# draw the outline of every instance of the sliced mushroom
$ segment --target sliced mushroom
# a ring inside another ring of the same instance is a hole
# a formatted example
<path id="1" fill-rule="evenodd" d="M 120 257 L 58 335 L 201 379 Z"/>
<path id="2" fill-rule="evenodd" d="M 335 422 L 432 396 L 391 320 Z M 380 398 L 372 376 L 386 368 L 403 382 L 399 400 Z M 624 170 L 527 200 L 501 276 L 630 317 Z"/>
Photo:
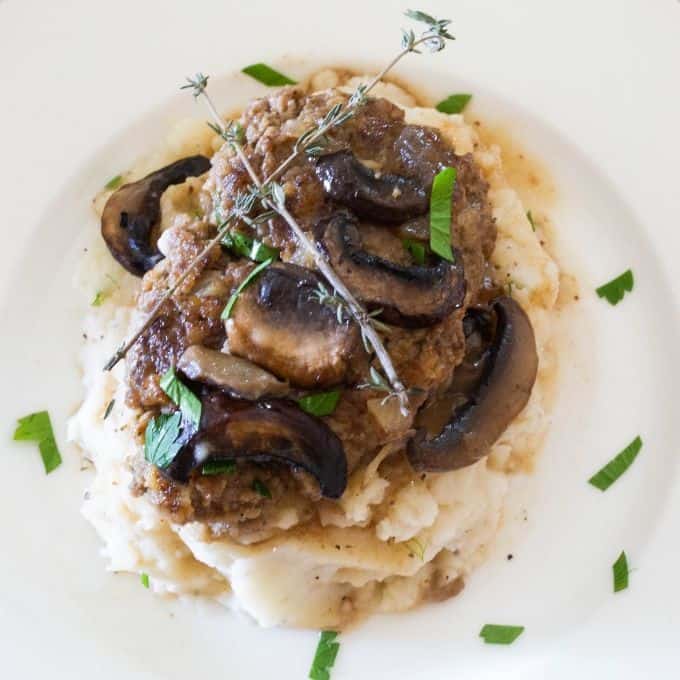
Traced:
<path id="1" fill-rule="evenodd" d="M 439 434 L 430 439 L 424 429 L 419 429 L 407 448 L 408 457 L 415 470 L 436 472 L 453 470 L 471 465 L 487 455 L 491 447 L 527 403 L 536 378 L 538 359 L 533 329 L 527 315 L 516 301 L 508 297 L 500 297 L 492 304 L 497 319 L 493 340 L 488 350 L 478 353 L 483 365 L 479 379 L 465 401 L 454 408 L 451 418 Z"/>
<path id="2" fill-rule="evenodd" d="M 123 185 L 109 198 L 104 208 L 101 221 L 101 233 L 113 257 L 131 274 L 141 276 L 164 258 L 156 246 L 158 236 L 156 232 L 160 217 L 160 199 L 163 193 L 169 186 L 183 183 L 187 178 L 201 175 L 210 169 L 210 160 L 203 156 L 197 155 L 179 160 L 152 173 L 137 182 Z"/>
<path id="3" fill-rule="evenodd" d="M 266 396 L 273 397 L 284 397 L 290 390 L 288 384 L 277 379 L 274 375 L 245 359 L 199 345 L 193 345 L 186 349 L 177 364 L 182 373 L 192 380 L 217 387 L 232 396 L 254 401 Z"/>
<path id="4" fill-rule="evenodd" d="M 316 173 L 326 192 L 331 198 L 349 208 L 359 217 L 389 223 L 398 223 L 426 213 L 429 208 L 429 193 L 413 179 L 395 175 L 385 175 L 379 176 L 360 162 L 350 151 L 343 150 L 323 156 L 316 163 Z"/>
<path id="5" fill-rule="evenodd" d="M 318 481 L 322 496 L 329 498 L 339 498 L 344 492 L 347 482 L 347 463 L 343 447 L 339 439 L 324 422 L 304 412 L 292 402 L 281 400 L 261 401 L 255 404 L 231 398 L 215 390 L 208 390 L 202 397 L 202 416 L 198 432 L 180 452 L 165 473 L 177 481 L 185 483 L 194 469 L 210 460 L 242 460 L 257 463 L 279 462 L 307 471 Z"/>
<path id="6" fill-rule="evenodd" d="M 350 379 L 354 357 L 362 351 L 359 332 L 355 324 L 339 320 L 335 309 L 319 302 L 314 296 L 322 279 L 313 272 L 290 263 L 277 263 L 265 269 L 255 282 L 241 293 L 226 324 L 227 335 L 230 351 L 234 354 L 244 357 L 297 386 L 306 388 L 327 387 Z"/>
<path id="7" fill-rule="evenodd" d="M 410 265 L 406 266 L 394 263 L 361 249 L 361 238 L 356 220 L 346 212 L 341 212 L 316 226 L 316 236 L 320 245 L 327 254 L 330 262 L 350 291 L 366 304 L 369 309 L 382 309 L 381 318 L 392 324 L 405 327 L 423 327 L 435 324 L 461 305 L 464 299 L 466 287 L 461 258 L 456 256 L 454 264 L 442 260 L 433 266 Z"/>

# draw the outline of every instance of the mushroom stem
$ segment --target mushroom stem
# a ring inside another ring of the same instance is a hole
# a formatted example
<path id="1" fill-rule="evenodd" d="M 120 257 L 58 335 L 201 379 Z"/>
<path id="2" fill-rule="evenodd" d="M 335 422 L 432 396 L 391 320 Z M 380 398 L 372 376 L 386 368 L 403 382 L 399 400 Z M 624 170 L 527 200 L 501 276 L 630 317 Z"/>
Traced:
<path id="1" fill-rule="evenodd" d="M 230 216 L 218 229 L 216 236 L 211 240 L 181 275 L 166 291 L 149 313 L 144 322 L 131 338 L 124 342 L 104 366 L 104 371 L 110 371 L 124 358 L 130 349 L 152 324 L 163 306 L 214 246 L 218 244 L 224 236 L 231 225 L 232 217 Z"/>

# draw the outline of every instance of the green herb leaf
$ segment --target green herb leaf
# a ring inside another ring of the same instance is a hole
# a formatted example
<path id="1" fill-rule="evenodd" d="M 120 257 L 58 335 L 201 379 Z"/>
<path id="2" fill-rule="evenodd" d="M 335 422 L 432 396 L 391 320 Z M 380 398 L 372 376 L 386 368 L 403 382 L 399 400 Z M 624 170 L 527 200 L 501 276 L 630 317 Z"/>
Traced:
<path id="1" fill-rule="evenodd" d="M 165 374 L 160 378 L 160 387 L 179 408 L 188 420 L 198 427 L 200 423 L 202 408 L 201 402 L 187 386 L 183 384 L 177 375 L 174 366 L 171 366 Z"/>
<path id="2" fill-rule="evenodd" d="M 147 573 L 141 573 L 140 575 L 140 579 L 141 583 L 144 587 L 148 589 L 150 586 L 150 581 L 149 577 Z"/>
<path id="3" fill-rule="evenodd" d="M 535 232 L 536 230 L 536 226 L 530 209 L 526 214 L 528 220 L 532 228 L 532 231 Z"/>
<path id="4" fill-rule="evenodd" d="M 454 258 L 451 247 L 451 207 L 453 191 L 456 179 L 456 168 L 444 168 L 435 176 L 431 192 L 430 207 L 430 249 L 444 259 L 453 262 Z"/>
<path id="5" fill-rule="evenodd" d="M 102 305 L 106 297 L 106 294 L 100 290 L 95 293 L 90 306 L 98 307 Z"/>
<path id="6" fill-rule="evenodd" d="M 308 677 L 312 680 L 330 680 L 330 670 L 334 665 L 339 649 L 340 644 L 335 641 L 339 633 L 333 631 L 323 631 L 320 635 L 312 665 Z"/>
<path id="7" fill-rule="evenodd" d="M 631 465 L 639 453 L 642 447 L 642 439 L 638 436 L 622 451 L 588 480 L 590 484 L 603 491 L 607 490 Z"/>
<path id="8" fill-rule="evenodd" d="M 272 497 L 271 493 L 269 489 L 262 481 L 257 478 L 253 479 L 252 487 L 253 491 L 257 492 L 262 496 L 271 499 Z"/>
<path id="9" fill-rule="evenodd" d="M 203 476 L 211 476 L 221 474 L 233 474 L 236 469 L 236 463 L 231 460 L 217 460 L 213 461 L 209 461 L 203 464 L 201 470 Z"/>
<path id="10" fill-rule="evenodd" d="M 109 180 L 105 185 L 105 190 L 114 190 L 121 186 L 123 182 L 123 176 L 119 174 Z"/>
<path id="11" fill-rule="evenodd" d="M 426 253 L 425 246 L 421 243 L 408 239 L 404 239 L 402 243 L 405 249 L 410 253 L 413 258 L 414 262 L 419 265 L 423 265 L 425 263 L 425 259 Z"/>
<path id="12" fill-rule="evenodd" d="M 237 232 L 233 232 L 225 234 L 221 242 L 223 246 L 235 253 L 244 257 L 247 257 L 257 262 L 263 262 L 268 259 L 275 260 L 279 259 L 279 250 L 269 246 L 258 240 Z"/>
<path id="13" fill-rule="evenodd" d="M 616 593 L 628 588 L 629 582 L 629 571 L 627 557 L 624 550 L 613 565 L 613 576 L 614 592 Z"/>
<path id="14" fill-rule="evenodd" d="M 449 114 L 457 114 L 462 112 L 472 97 L 472 94 L 453 94 L 441 101 L 435 107 L 438 111 Z"/>
<path id="15" fill-rule="evenodd" d="M 115 399 L 111 399 L 106 408 L 103 416 L 103 420 L 106 420 L 109 416 L 115 404 Z"/>
<path id="16" fill-rule="evenodd" d="M 13 437 L 14 441 L 39 441 L 53 436 L 53 432 L 49 415 L 47 411 L 36 412 L 18 420 L 18 424 Z"/>
<path id="17" fill-rule="evenodd" d="M 297 82 L 275 70 L 263 63 L 257 63 L 246 67 L 242 71 L 242 72 L 267 86 L 274 87 L 295 84 Z"/>
<path id="18" fill-rule="evenodd" d="M 298 403 L 302 410 L 314 416 L 326 416 L 331 414 L 335 409 L 340 398 L 340 391 L 335 390 L 327 392 L 308 395 L 299 399 Z"/>
<path id="19" fill-rule="evenodd" d="M 522 634 L 525 629 L 523 626 L 501 625 L 493 624 L 485 624 L 481 630 L 479 635 L 483 638 L 485 643 L 490 644 L 511 644 Z"/>
<path id="20" fill-rule="evenodd" d="M 623 299 L 625 293 L 633 290 L 634 282 L 633 271 L 629 269 L 624 273 L 612 280 L 596 289 L 597 295 L 602 298 L 606 298 L 610 304 L 615 305 Z"/>
<path id="21" fill-rule="evenodd" d="M 221 319 L 225 320 L 230 317 L 232 309 L 242 291 L 255 280 L 260 273 L 274 261 L 271 257 L 255 267 L 243 280 L 239 285 L 234 293 L 230 297 L 221 315 Z"/>
<path id="22" fill-rule="evenodd" d="M 55 439 L 49 415 L 47 411 L 36 412 L 18 420 L 18 424 L 13 436 L 14 441 L 32 441 L 37 442 L 46 474 L 48 474 L 58 467 L 63 462 Z"/>
<path id="23" fill-rule="evenodd" d="M 145 433 L 145 447 L 144 452 L 146 461 L 164 470 L 174 460 L 182 446 L 181 435 L 181 428 L 182 416 L 180 411 L 170 414 L 160 414 L 148 422 Z"/>
<path id="24" fill-rule="evenodd" d="M 425 555 L 426 546 L 419 539 L 415 538 L 410 539 L 403 544 L 409 552 L 416 556 L 422 561 L 424 561 Z"/>

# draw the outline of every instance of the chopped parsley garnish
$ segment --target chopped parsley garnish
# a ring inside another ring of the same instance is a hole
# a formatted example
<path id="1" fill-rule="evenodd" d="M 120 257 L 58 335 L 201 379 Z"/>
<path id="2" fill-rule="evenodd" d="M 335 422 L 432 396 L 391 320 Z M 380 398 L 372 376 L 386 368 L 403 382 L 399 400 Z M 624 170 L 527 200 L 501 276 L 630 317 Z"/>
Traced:
<path id="1" fill-rule="evenodd" d="M 525 629 L 523 626 L 489 624 L 485 624 L 481 630 L 479 635 L 483 638 L 485 643 L 490 644 L 502 644 L 506 645 L 511 644 L 522 634 Z"/>
<path id="2" fill-rule="evenodd" d="M 183 444 L 181 427 L 182 419 L 182 412 L 178 411 L 172 414 L 161 414 L 150 420 L 146 427 L 144 452 L 145 458 L 148 462 L 162 469 L 166 468 L 176 457 Z"/>
<path id="3" fill-rule="evenodd" d="M 91 303 L 91 306 L 97 307 L 102 305 L 106 297 L 105 292 L 100 290 L 95 293 Z"/>
<path id="4" fill-rule="evenodd" d="M 242 69 L 242 72 L 267 86 L 273 87 L 287 85 L 296 84 L 296 82 L 283 74 L 275 70 L 263 63 L 256 63 Z"/>
<path id="5" fill-rule="evenodd" d="M 417 557 L 423 562 L 425 558 L 425 554 L 426 546 L 420 540 L 414 537 L 403 544 L 406 547 L 410 554 L 412 554 Z"/>
<path id="6" fill-rule="evenodd" d="M 308 395 L 299 399 L 298 404 L 302 410 L 314 416 L 326 416 L 331 414 L 335 409 L 340 398 L 340 391 L 335 390 L 327 392 Z"/>
<path id="7" fill-rule="evenodd" d="M 626 292 L 632 292 L 634 284 L 634 278 L 632 270 L 628 269 L 624 273 L 612 280 L 596 289 L 597 295 L 602 298 L 606 298 L 610 304 L 615 305 L 619 303 L 623 298 Z"/>
<path id="8" fill-rule="evenodd" d="M 111 399 L 106 408 L 103 416 L 103 420 L 106 420 L 109 416 L 115 404 L 115 399 Z"/>
<path id="9" fill-rule="evenodd" d="M 114 190 L 121 186 L 123 180 L 123 176 L 119 174 L 109 180 L 105 185 L 105 189 L 110 190 Z"/>
<path id="10" fill-rule="evenodd" d="M 339 649 L 340 644 L 335 641 L 339 633 L 333 631 L 323 631 L 320 635 L 314 658 L 310 670 L 308 677 L 312 680 L 330 680 L 330 671 L 334 665 Z"/>
<path id="11" fill-rule="evenodd" d="M 202 407 L 201 401 L 194 394 L 179 378 L 176 373 L 174 366 L 171 366 L 165 374 L 160 378 L 160 387 L 167 395 L 180 409 L 187 419 L 197 427 L 199 426 L 201 417 Z"/>
<path id="12" fill-rule="evenodd" d="M 528 220 L 532 228 L 532 231 L 536 232 L 536 226 L 530 209 L 526 214 Z"/>
<path id="13" fill-rule="evenodd" d="M 149 577 L 147 573 L 141 573 L 140 575 L 140 579 L 141 583 L 144 587 L 148 589 L 150 586 L 150 581 Z"/>
<path id="14" fill-rule="evenodd" d="M 444 259 L 453 262 L 454 258 L 451 247 L 451 207 L 453 191 L 456 179 L 456 168 L 444 168 L 435 176 L 432 188 L 430 202 L 430 249 Z"/>
<path id="15" fill-rule="evenodd" d="M 615 593 L 619 592 L 628 588 L 629 582 L 629 568 L 625 551 L 622 551 L 619 557 L 613 565 L 613 584 Z"/>
<path id="16" fill-rule="evenodd" d="M 274 261 L 271 257 L 255 267 L 243 280 L 234 292 L 230 297 L 221 315 L 221 319 L 225 320 L 229 318 L 234 305 L 242 291 L 255 280 L 260 273 Z"/>
<path id="17" fill-rule="evenodd" d="M 438 111 L 449 114 L 457 114 L 462 112 L 472 97 L 472 94 L 454 94 L 439 102 L 435 107 Z"/>
<path id="18" fill-rule="evenodd" d="M 588 480 L 590 484 L 603 491 L 607 490 L 631 465 L 639 453 L 642 447 L 642 439 L 638 436 L 622 451 Z"/>
<path id="19" fill-rule="evenodd" d="M 402 243 L 404 247 L 411 255 L 415 263 L 422 266 L 425 262 L 426 252 L 425 246 L 421 243 L 408 239 L 404 239 Z"/>
<path id="20" fill-rule="evenodd" d="M 201 470 L 202 475 L 207 476 L 211 476 L 221 474 L 233 474 L 236 469 L 236 463 L 231 460 L 218 460 L 214 461 L 209 461 L 203 464 Z"/>
<path id="21" fill-rule="evenodd" d="M 235 253 L 244 257 L 247 257 L 257 262 L 263 262 L 268 259 L 277 260 L 279 257 L 279 250 L 269 246 L 258 240 L 237 232 L 226 233 L 221 242 L 223 246 Z"/>
<path id="22" fill-rule="evenodd" d="M 271 493 L 268 487 L 259 479 L 255 478 L 252 484 L 252 490 L 264 497 L 271 499 L 272 497 Z"/>
<path id="23" fill-rule="evenodd" d="M 32 441 L 37 442 L 46 474 L 48 474 L 57 468 L 63 462 L 55 439 L 49 415 L 47 411 L 41 411 L 26 416 L 18 420 L 18 424 L 13 436 L 14 441 Z"/>

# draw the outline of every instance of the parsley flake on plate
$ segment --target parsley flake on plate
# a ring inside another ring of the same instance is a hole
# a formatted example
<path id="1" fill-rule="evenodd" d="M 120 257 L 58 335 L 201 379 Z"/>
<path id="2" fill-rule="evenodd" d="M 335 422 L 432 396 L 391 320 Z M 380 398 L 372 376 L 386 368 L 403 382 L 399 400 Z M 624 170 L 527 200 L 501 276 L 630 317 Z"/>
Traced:
<path id="1" fill-rule="evenodd" d="M 525 630 L 524 626 L 489 624 L 485 624 L 481 630 L 479 635 L 483 638 L 486 644 L 497 644 L 508 645 L 513 643 Z"/>
<path id="2" fill-rule="evenodd" d="M 221 319 L 225 320 L 229 318 L 232 310 L 241 292 L 246 288 L 258 277 L 261 272 L 271 264 L 274 260 L 270 258 L 258 264 L 253 270 L 252 269 L 239 285 L 235 291 L 230 297 L 221 315 Z"/>
<path id="3" fill-rule="evenodd" d="M 264 482 L 257 478 L 253 479 L 252 487 L 253 491 L 257 492 L 260 496 L 265 497 L 271 499 L 272 497 L 271 492 Z"/>
<path id="4" fill-rule="evenodd" d="M 223 237 L 221 243 L 222 245 L 236 254 L 246 257 L 256 262 L 263 262 L 269 259 L 274 260 L 279 259 L 279 250 L 269 246 L 258 240 L 237 232 L 229 232 Z"/>
<path id="5" fill-rule="evenodd" d="M 212 476 L 220 474 L 233 474 L 236 469 L 236 463 L 231 460 L 217 460 L 213 461 L 209 461 L 203 464 L 201 470 L 202 475 L 207 476 Z"/>
<path id="6" fill-rule="evenodd" d="M 264 63 L 257 63 L 248 66 L 242 69 L 243 73 L 253 78 L 263 84 L 269 87 L 273 87 L 296 84 L 296 81 L 293 80 Z"/>
<path id="7" fill-rule="evenodd" d="M 415 263 L 422 266 L 425 262 L 426 252 L 425 246 L 421 243 L 408 239 L 404 239 L 402 243 L 404 247 L 411 255 Z"/>
<path id="8" fill-rule="evenodd" d="M 604 298 L 612 305 L 617 305 L 623 298 L 627 292 L 632 292 L 634 285 L 634 278 L 632 270 L 628 269 L 624 273 L 612 280 L 596 289 L 596 292 L 599 297 Z"/>
<path id="9" fill-rule="evenodd" d="M 444 259 L 453 263 L 454 259 L 451 247 L 451 220 L 452 198 L 456 180 L 456 168 L 444 168 L 435 176 L 431 192 L 430 205 L 430 249 Z"/>
<path id="10" fill-rule="evenodd" d="M 182 422 L 182 413 L 178 411 L 172 414 L 161 414 L 150 420 L 146 427 L 144 451 L 145 459 L 150 463 L 162 469 L 166 468 L 176 457 L 184 443 L 181 426 Z"/>
<path id="11" fill-rule="evenodd" d="M 628 588 L 629 580 L 629 570 L 626 553 L 623 550 L 612 567 L 613 573 L 613 584 L 615 593 L 619 592 Z"/>
<path id="12" fill-rule="evenodd" d="M 461 113 L 472 98 L 472 94 L 453 94 L 438 103 L 435 108 L 441 112 L 449 114 L 456 114 Z"/>
<path id="13" fill-rule="evenodd" d="M 340 645 L 336 640 L 338 633 L 333 631 L 323 631 L 320 635 L 315 654 L 309 674 L 310 680 L 330 680 L 330 672 L 335 663 Z"/>
<path id="14" fill-rule="evenodd" d="M 606 491 L 613 483 L 619 479 L 633 463 L 642 448 L 642 439 L 638 436 L 623 450 L 588 480 L 590 484 L 602 491 Z"/>
<path id="15" fill-rule="evenodd" d="M 171 366 L 165 374 L 160 378 L 160 387 L 167 395 L 180 409 L 187 419 L 197 427 L 199 426 L 201 417 L 202 405 L 199 399 L 179 378 L 175 370 L 174 366 Z"/>
<path id="16" fill-rule="evenodd" d="M 112 191 L 118 188 L 122 185 L 123 181 L 123 176 L 119 174 L 110 179 L 105 185 L 105 189 Z"/>
<path id="17" fill-rule="evenodd" d="M 47 411 L 40 411 L 24 417 L 18 420 L 18 424 L 13 436 L 14 441 L 32 441 L 37 442 L 46 474 L 48 474 L 61 465 L 62 460 L 54 435 L 49 415 Z"/>
<path id="18" fill-rule="evenodd" d="M 340 391 L 335 390 L 333 391 L 307 395 L 299 399 L 298 403 L 301 409 L 311 415 L 320 417 L 329 415 L 333 413 L 340 398 Z"/>

